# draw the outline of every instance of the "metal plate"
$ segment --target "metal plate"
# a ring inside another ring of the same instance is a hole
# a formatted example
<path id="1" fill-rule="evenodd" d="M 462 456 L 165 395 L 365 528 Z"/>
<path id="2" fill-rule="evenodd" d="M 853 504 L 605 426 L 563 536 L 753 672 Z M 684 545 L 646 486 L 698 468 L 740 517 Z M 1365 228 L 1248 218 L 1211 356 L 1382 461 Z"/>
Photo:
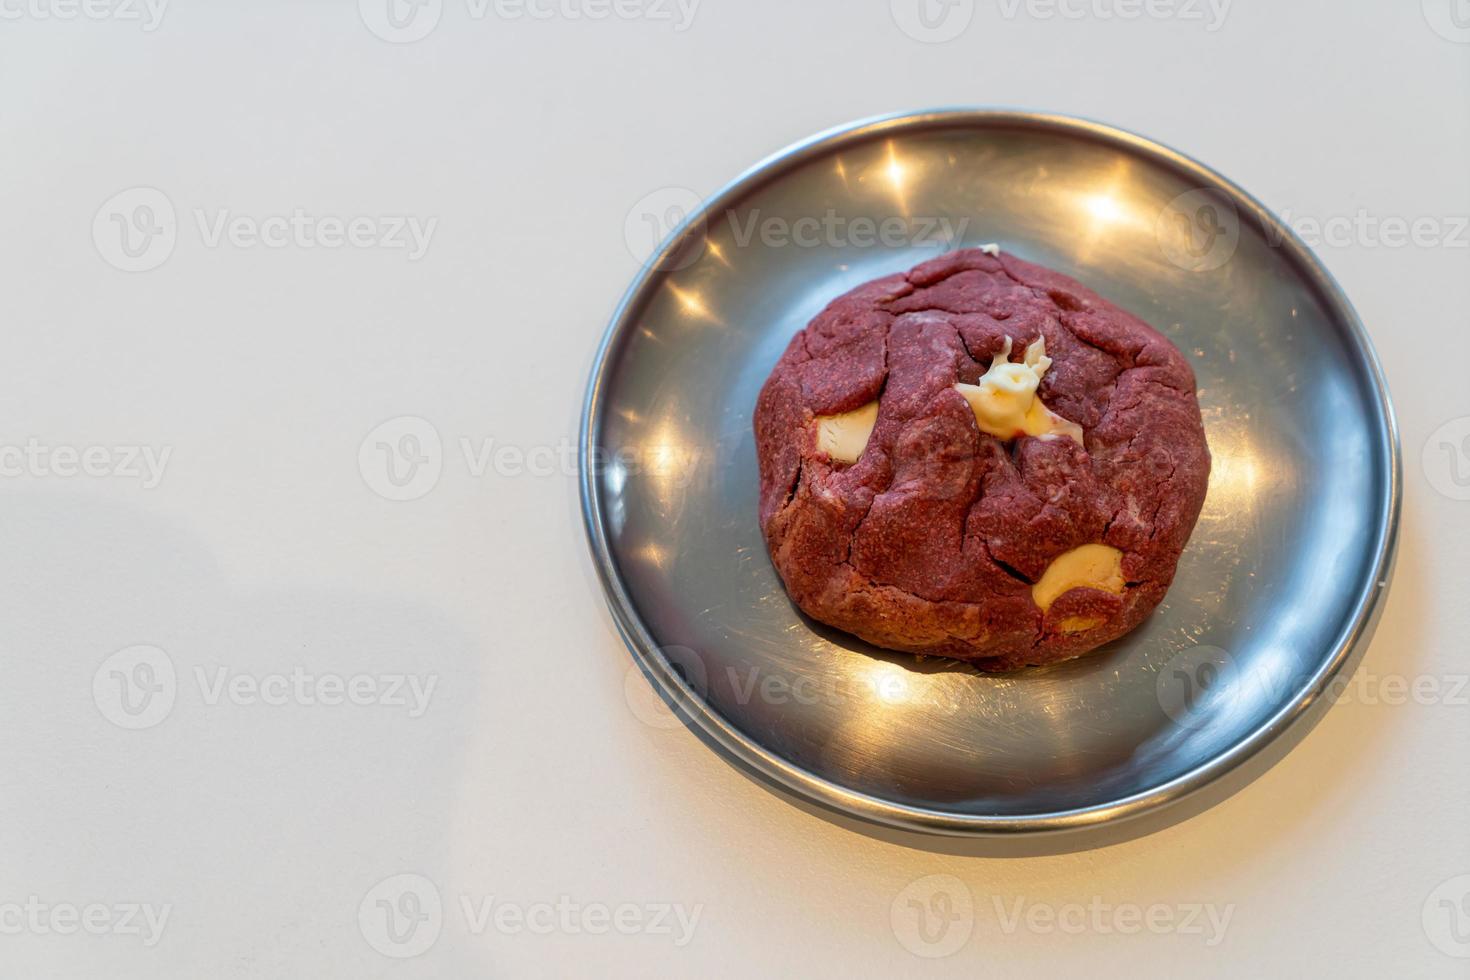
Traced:
<path id="1" fill-rule="evenodd" d="M 618 309 L 592 371 L 582 432 L 582 494 L 590 542 L 616 621 L 646 673 L 701 733 L 739 762 L 804 798 L 867 820 L 919 831 L 982 835 L 1072 830 L 1149 814 L 1221 781 L 1290 730 L 1298 739 L 1367 642 L 1391 570 L 1399 505 L 1399 438 L 1377 359 L 1349 303 L 1309 250 L 1247 194 L 1199 164 L 1144 139 L 1087 121 L 1014 112 L 952 110 L 878 119 L 820 135 L 758 165 L 692 215 L 650 261 Z M 757 472 L 750 418 L 758 390 L 791 336 L 831 299 L 851 287 L 956 247 L 989 243 L 1072 276 L 1155 325 L 1184 351 L 1195 368 L 1214 466 L 1207 502 L 1164 605 L 1137 631 L 1097 653 L 1067 664 L 1002 676 L 881 651 L 807 620 L 790 603 L 770 563 L 756 522 Z"/>

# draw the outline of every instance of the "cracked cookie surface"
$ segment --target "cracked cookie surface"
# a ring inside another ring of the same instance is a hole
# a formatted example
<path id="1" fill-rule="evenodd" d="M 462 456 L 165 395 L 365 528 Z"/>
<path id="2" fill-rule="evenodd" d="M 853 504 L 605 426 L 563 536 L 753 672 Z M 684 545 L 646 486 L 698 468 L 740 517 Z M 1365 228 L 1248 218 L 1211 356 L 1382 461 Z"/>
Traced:
<path id="1" fill-rule="evenodd" d="M 984 670 L 1004 670 L 1074 658 L 1135 628 L 1162 599 L 1203 503 L 1210 465 L 1192 370 L 1178 349 L 1149 325 L 1065 276 L 1009 255 L 959 251 L 861 286 L 834 301 L 793 339 L 760 392 L 754 418 L 760 473 L 760 523 L 774 564 L 794 602 L 809 616 L 886 648 L 969 660 Z M 1072 438 L 1018 434 L 1009 440 L 982 431 L 959 385 L 975 385 L 1007 345 L 1020 353 L 1040 338 L 1051 361 L 1035 393 L 1048 410 L 1082 428 L 1083 445 Z M 1043 596 L 1035 590 L 1055 560 L 1099 544 L 1114 560 L 1110 579 Z M 835 419 L 866 419 L 877 404 L 871 429 L 824 431 Z"/>

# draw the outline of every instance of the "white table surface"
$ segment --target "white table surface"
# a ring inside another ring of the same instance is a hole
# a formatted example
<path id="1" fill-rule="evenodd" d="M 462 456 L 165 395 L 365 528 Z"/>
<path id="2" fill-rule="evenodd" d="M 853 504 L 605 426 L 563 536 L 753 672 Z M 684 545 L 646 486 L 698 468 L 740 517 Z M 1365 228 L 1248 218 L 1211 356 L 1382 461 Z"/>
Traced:
<path id="1" fill-rule="evenodd" d="M 648 0 L 622 0 L 640 19 L 538 19 L 466 0 L 433 0 L 396 35 L 375 3 L 175 0 L 155 23 L 140 0 L 0 0 L 0 265 L 7 338 L 0 373 L 0 975 L 36 977 L 391 977 L 627 975 L 1294 976 L 1465 977 L 1470 942 L 1470 805 L 1466 501 L 1455 475 L 1470 472 L 1465 367 L 1470 361 L 1470 46 L 1440 1 L 1236 2 L 1126 17 L 1128 0 L 941 5 L 954 40 L 924 44 L 904 34 L 887 1 L 702 0 L 686 25 Z M 1406 489 L 1398 578 L 1357 686 L 1281 765 L 1210 812 L 1146 838 L 1087 852 L 1015 859 L 837 823 L 778 798 L 722 761 L 685 729 L 658 725 L 603 603 L 583 541 L 572 469 L 564 464 L 596 340 L 635 267 L 624 222 L 646 194 L 673 185 L 708 193 L 764 155 L 823 128 L 881 112 L 946 104 L 1012 105 L 1094 117 L 1157 138 L 1207 162 L 1292 219 L 1340 220 L 1319 253 L 1357 306 L 1383 357 L 1404 434 Z M 359 468 L 359 446 L 381 421 L 426 418 L 443 440 L 438 485 L 414 501 L 386 501 Z M 356 216 L 373 244 L 395 215 L 432 225 L 428 250 L 306 244 Z M 146 219 L 158 191 L 177 214 L 177 230 L 126 256 L 113 217 Z M 463 451 L 488 441 L 537 453 L 474 472 Z M 1388 244 L 1368 227 L 1429 217 L 1420 244 Z M 393 675 L 436 683 L 421 712 Z M 918 932 L 909 899 L 950 914 Z M 1385 678 L 1421 681 L 1428 696 L 1404 699 Z M 284 235 L 284 248 L 249 243 L 250 229 Z M 211 238 L 224 211 L 238 233 Z"/>

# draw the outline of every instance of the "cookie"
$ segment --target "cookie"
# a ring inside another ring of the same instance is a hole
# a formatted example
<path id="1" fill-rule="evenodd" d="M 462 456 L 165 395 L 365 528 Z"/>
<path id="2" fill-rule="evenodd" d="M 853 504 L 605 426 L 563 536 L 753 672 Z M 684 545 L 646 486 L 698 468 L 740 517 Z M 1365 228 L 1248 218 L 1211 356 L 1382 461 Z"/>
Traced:
<path id="1" fill-rule="evenodd" d="M 759 520 L 772 560 L 792 599 L 808 616 L 885 648 L 966 660 L 985 670 L 1005 670 L 1077 657 L 1134 629 L 1162 600 L 1204 501 L 1211 463 L 1191 368 L 1180 351 L 1152 327 L 1066 276 L 989 248 L 953 252 L 903 273 L 872 281 L 836 299 L 793 338 L 763 387 L 753 414 L 760 474 Z"/>

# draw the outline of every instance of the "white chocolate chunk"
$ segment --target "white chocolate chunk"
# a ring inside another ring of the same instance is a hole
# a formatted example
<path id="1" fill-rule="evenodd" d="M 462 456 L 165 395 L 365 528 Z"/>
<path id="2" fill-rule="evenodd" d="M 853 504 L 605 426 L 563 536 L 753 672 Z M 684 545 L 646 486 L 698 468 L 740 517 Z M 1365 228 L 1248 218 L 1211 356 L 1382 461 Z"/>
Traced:
<path id="1" fill-rule="evenodd" d="M 954 386 L 970 405 L 980 430 L 1007 441 L 1023 434 L 1045 438 L 1070 437 L 1083 446 L 1083 433 L 1080 425 L 1063 418 L 1047 408 L 1036 394 L 1040 381 L 1053 362 L 1045 354 L 1045 338 L 1040 337 L 1027 347 L 1023 363 L 1012 363 L 1009 359 L 1012 348 L 1012 338 L 1006 337 L 1001 351 L 994 356 L 991 366 L 975 385 L 959 383 Z"/>
<path id="2" fill-rule="evenodd" d="M 857 409 L 836 415 L 817 417 L 817 448 L 836 461 L 844 463 L 855 463 L 863 453 L 876 422 L 879 402 L 875 400 Z"/>
<path id="3" fill-rule="evenodd" d="M 1093 543 L 1077 547 L 1054 558 L 1032 589 L 1034 602 L 1043 612 L 1047 611 L 1055 600 L 1067 591 L 1080 587 L 1120 594 L 1124 591 L 1125 583 L 1121 568 L 1122 552 L 1110 546 Z"/>

